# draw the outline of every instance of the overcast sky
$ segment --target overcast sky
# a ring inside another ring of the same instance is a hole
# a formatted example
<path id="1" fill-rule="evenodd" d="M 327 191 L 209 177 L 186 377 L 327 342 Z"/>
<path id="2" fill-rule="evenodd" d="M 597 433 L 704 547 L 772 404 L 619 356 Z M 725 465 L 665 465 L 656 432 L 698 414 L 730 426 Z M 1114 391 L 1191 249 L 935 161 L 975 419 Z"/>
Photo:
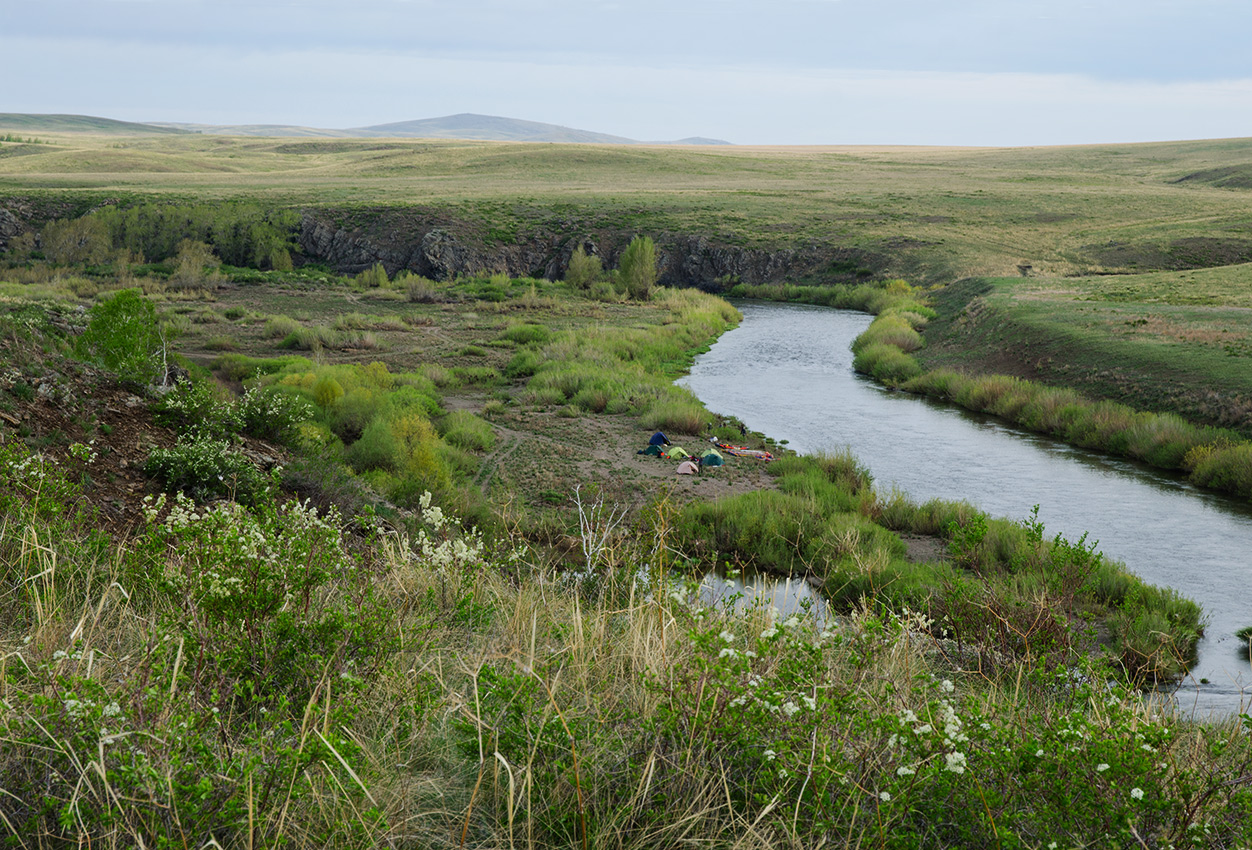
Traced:
<path id="1" fill-rule="evenodd" d="M 1248 0 L 0 0 L 0 48 L 8 73 L 0 99 L 0 112 L 77 113 L 127 120 L 236 124 L 266 123 L 345 128 L 470 112 L 545 122 L 644 140 L 707 136 L 742 144 L 853 144 L 1032 145 L 1252 136 L 1252 2 Z"/>

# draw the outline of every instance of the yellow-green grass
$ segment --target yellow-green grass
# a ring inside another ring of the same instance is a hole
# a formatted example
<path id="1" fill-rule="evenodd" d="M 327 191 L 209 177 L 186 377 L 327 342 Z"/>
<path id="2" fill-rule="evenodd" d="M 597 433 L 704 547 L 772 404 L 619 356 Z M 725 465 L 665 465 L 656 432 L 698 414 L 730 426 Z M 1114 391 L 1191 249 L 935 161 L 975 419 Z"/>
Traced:
<path id="1" fill-rule="evenodd" d="M 0 194 L 62 198 L 114 196 L 195 199 L 252 198 L 279 205 L 436 207 L 505 238 L 525 239 L 532 228 L 564 221 L 578 231 L 616 230 L 702 234 L 721 244 L 802 249 L 815 244 L 870 248 L 891 255 L 890 272 L 924 282 L 942 282 L 970 275 L 1014 274 L 1022 262 L 1045 274 L 1122 271 L 1178 239 L 1213 239 L 1235 247 L 1247 245 L 1248 209 L 1244 193 L 1184 177 L 1248 160 L 1249 140 L 1015 149 L 823 147 L 746 147 L 684 148 L 397 140 L 312 140 L 181 136 L 132 138 L 60 136 L 21 157 L 0 157 Z"/>

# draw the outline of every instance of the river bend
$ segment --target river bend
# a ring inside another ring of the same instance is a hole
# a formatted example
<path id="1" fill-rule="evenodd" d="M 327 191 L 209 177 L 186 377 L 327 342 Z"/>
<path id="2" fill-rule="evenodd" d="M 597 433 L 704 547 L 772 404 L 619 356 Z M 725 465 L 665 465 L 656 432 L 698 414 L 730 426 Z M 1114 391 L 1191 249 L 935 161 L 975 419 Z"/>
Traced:
<path id="1" fill-rule="evenodd" d="M 995 516 L 1024 520 L 1036 503 L 1048 537 L 1060 533 L 1074 541 L 1086 532 L 1099 549 L 1151 583 L 1172 587 L 1202 604 L 1207 625 L 1191 674 L 1174 696 L 1180 708 L 1201 714 L 1246 712 L 1252 702 L 1252 675 L 1246 650 L 1233 632 L 1252 623 L 1252 596 L 1247 592 L 1252 571 L 1252 505 L 1197 489 L 1178 476 L 1073 447 L 949 404 L 888 390 L 852 372 L 850 343 L 872 320 L 862 313 L 798 305 L 750 302 L 737 305 L 745 317 L 739 327 L 723 335 L 682 380 L 712 412 L 729 415 L 803 454 L 849 448 L 871 472 L 881 493 L 897 487 L 919 502 L 934 498 L 968 501 Z"/>

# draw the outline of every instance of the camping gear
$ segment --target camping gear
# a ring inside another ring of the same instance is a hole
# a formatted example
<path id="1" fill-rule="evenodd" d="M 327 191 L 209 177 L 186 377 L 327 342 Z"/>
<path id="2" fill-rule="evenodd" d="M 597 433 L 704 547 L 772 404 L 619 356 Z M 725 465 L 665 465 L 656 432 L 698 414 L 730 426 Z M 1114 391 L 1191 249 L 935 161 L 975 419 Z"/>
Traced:
<path id="1" fill-rule="evenodd" d="M 644 455 L 656 457 L 659 457 L 663 455 L 663 450 L 659 445 L 651 444 L 647 448 L 637 451 L 637 455 Z"/>
<path id="2" fill-rule="evenodd" d="M 687 459 L 678 465 L 677 470 L 677 474 L 681 475 L 696 474 L 699 472 L 699 468 L 693 460 Z"/>
<path id="3" fill-rule="evenodd" d="M 658 431 L 653 434 L 649 441 L 650 445 L 664 445 L 668 446 L 670 442 L 666 436 L 662 432 Z"/>
<path id="4" fill-rule="evenodd" d="M 771 452 L 760 449 L 753 449 L 745 447 L 732 445 L 718 442 L 717 447 L 727 454 L 734 456 L 747 457 L 751 457 L 767 461 L 775 459 Z"/>
<path id="5" fill-rule="evenodd" d="M 670 459 L 681 459 L 690 457 L 690 455 L 684 448 L 677 446 L 672 446 L 666 451 L 665 451 L 663 456 Z"/>
<path id="6" fill-rule="evenodd" d="M 702 453 L 700 459 L 701 466 L 724 466 L 724 457 L 715 449 L 709 448 Z"/>

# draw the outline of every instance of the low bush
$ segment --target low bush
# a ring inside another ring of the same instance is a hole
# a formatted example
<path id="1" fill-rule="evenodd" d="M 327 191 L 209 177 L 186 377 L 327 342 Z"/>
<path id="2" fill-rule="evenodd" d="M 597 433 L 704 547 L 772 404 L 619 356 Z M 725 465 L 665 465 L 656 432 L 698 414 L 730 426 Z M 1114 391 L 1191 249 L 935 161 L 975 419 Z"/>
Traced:
<path id="1" fill-rule="evenodd" d="M 444 439 L 451 445 L 468 451 L 481 452 L 491 451 L 495 444 L 495 433 L 490 424 L 468 411 L 456 410 L 449 412 L 440 423 L 440 431 Z"/>
<path id="2" fill-rule="evenodd" d="M 90 309 L 86 329 L 77 339 L 76 348 L 80 355 L 109 369 L 125 380 L 144 385 L 156 384 L 165 379 L 167 362 L 167 340 L 152 304 L 137 289 L 119 291 Z"/>
<path id="3" fill-rule="evenodd" d="M 552 338 L 552 333 L 547 326 L 530 323 L 511 324 L 500 336 L 500 338 L 511 341 L 519 345 L 539 345 L 546 344 Z"/>
<path id="4" fill-rule="evenodd" d="M 159 448 L 152 450 L 144 464 L 144 472 L 158 480 L 167 492 L 181 492 L 197 502 L 203 503 L 218 499 L 234 500 L 242 504 L 254 504 L 267 492 L 269 481 L 247 458 L 226 441 L 202 434 L 190 434 L 181 437 L 173 448 Z"/>

